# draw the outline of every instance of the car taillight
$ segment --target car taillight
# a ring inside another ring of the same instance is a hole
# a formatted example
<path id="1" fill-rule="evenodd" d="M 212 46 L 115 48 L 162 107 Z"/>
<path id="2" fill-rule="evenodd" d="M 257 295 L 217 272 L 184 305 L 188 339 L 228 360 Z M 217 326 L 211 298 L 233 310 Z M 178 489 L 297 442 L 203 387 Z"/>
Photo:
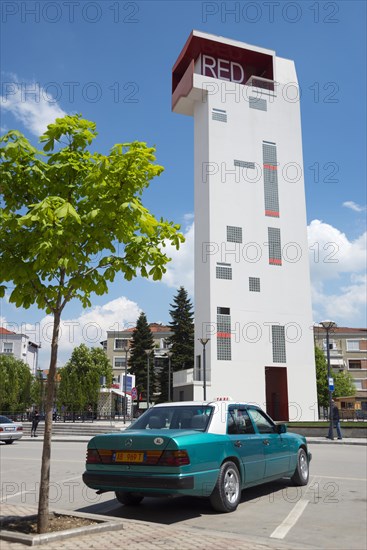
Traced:
<path id="1" fill-rule="evenodd" d="M 4 430 L 1 426 L 0 428 L 0 432 L 4 431 Z"/>
<path id="2" fill-rule="evenodd" d="M 98 450 L 94 449 L 89 449 L 87 450 L 86 463 L 89 464 L 101 463 L 101 460 L 99 455 Z"/>
<path id="3" fill-rule="evenodd" d="M 17 431 L 23 431 L 23 427 L 22 426 L 18 426 L 17 429 Z"/>
<path id="4" fill-rule="evenodd" d="M 183 450 L 177 450 L 175 451 L 165 451 L 163 452 L 158 464 L 160 467 L 161 465 L 168 466 L 176 466 L 176 467 L 190 464 L 190 460 L 187 451 Z"/>

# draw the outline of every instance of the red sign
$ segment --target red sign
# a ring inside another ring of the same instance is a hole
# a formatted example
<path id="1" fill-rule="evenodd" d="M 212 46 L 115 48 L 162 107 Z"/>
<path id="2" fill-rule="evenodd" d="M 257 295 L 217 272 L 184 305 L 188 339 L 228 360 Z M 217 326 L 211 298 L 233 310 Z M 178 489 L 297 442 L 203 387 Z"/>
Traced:
<path id="1" fill-rule="evenodd" d="M 136 399 L 137 397 L 137 388 L 135 387 L 133 387 L 131 391 L 131 395 L 132 399 Z"/>

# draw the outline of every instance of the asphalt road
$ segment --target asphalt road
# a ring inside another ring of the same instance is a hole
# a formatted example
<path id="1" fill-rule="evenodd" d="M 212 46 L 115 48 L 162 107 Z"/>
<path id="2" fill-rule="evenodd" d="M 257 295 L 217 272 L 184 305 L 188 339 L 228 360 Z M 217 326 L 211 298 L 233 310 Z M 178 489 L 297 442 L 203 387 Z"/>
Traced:
<path id="1" fill-rule="evenodd" d="M 121 507 L 111 492 L 100 496 L 84 486 L 80 477 L 84 469 L 86 443 L 74 442 L 53 442 L 52 453 L 50 507 L 60 508 L 153 522 L 166 525 L 188 526 L 202 531 L 250 535 L 255 539 L 272 540 L 306 547 L 339 550 L 365 550 L 367 543 L 366 519 L 367 515 L 366 497 L 367 479 L 367 447 L 347 445 L 309 445 L 313 455 L 310 483 L 306 488 L 295 488 L 286 480 L 243 491 L 242 502 L 235 513 L 217 515 L 211 509 L 208 501 L 185 497 L 170 499 L 160 499 L 146 498 L 138 508 Z M 23 440 L 10 446 L 0 445 L 1 483 L 1 501 L 11 504 L 37 505 L 42 446 L 41 442 Z"/>

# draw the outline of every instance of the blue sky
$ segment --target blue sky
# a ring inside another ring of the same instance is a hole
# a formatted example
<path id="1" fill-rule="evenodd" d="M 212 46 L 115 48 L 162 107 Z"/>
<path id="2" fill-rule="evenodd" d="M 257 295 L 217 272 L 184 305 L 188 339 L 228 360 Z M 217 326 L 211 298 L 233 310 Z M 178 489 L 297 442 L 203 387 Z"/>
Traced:
<path id="1" fill-rule="evenodd" d="M 144 204 L 156 214 L 181 224 L 188 240 L 179 253 L 175 253 L 166 277 L 160 284 L 139 280 L 129 283 L 119 279 L 111 287 L 108 295 L 93 298 L 93 308 L 84 311 L 78 303 L 71 303 L 64 313 L 65 324 L 61 343 L 60 364 L 67 360 L 73 346 L 83 341 L 96 346 L 107 329 L 134 323 L 140 310 L 145 311 L 150 322 L 169 322 L 169 306 L 180 284 L 193 291 L 193 119 L 171 113 L 171 69 L 192 29 L 219 35 L 275 50 L 277 55 L 295 60 L 301 93 L 304 163 L 314 321 L 332 317 L 340 326 L 366 327 L 366 253 L 366 126 L 366 46 L 365 39 L 366 5 L 363 1 L 333 2 L 198 2 L 126 2 L 122 1 L 84 2 L 17 2 L 4 0 L 1 4 L 2 38 L 1 76 L 2 132 L 16 127 L 35 143 L 46 124 L 64 113 L 78 112 L 97 123 L 99 134 L 95 147 L 105 152 L 116 142 L 138 140 L 157 145 L 157 161 L 165 167 L 164 175 L 154 181 L 144 197 Z M 0 314 L 4 326 L 12 330 L 26 332 L 43 343 L 41 363 L 47 367 L 50 318 L 34 307 L 24 312 L 3 299 Z"/>

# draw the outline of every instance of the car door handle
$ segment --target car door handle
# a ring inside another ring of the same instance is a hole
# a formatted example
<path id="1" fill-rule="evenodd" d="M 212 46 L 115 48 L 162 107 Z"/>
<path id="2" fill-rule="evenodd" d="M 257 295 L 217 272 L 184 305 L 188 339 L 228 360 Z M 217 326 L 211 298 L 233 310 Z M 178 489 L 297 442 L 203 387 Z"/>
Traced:
<path id="1" fill-rule="evenodd" d="M 237 440 L 236 442 L 235 440 L 234 446 L 239 447 L 243 446 L 242 445 L 241 441 Z"/>
<path id="2" fill-rule="evenodd" d="M 267 446 L 270 444 L 269 440 L 265 439 L 264 441 L 263 439 L 263 444 Z"/>

